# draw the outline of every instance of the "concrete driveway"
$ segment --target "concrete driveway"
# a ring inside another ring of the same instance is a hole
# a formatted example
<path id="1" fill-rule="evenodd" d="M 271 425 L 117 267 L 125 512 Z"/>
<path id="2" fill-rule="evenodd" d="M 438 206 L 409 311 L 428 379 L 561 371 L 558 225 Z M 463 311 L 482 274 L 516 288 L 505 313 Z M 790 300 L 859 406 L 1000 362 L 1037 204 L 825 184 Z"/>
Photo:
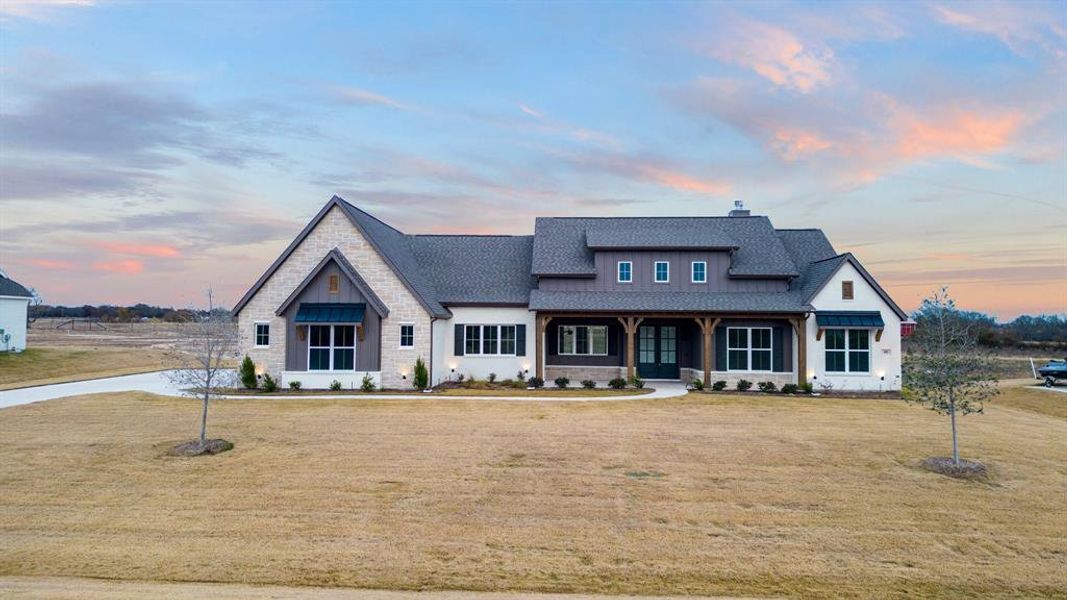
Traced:
<path id="1" fill-rule="evenodd" d="M 0 391 L 0 409 L 8 407 L 77 395 L 139 391 L 172 396 L 181 395 L 181 390 L 172 385 L 166 377 L 166 372 L 146 373 Z M 653 392 L 639 395 L 602 396 L 596 397 L 526 397 L 504 396 L 445 396 L 426 394 L 335 394 L 324 395 L 222 396 L 223 399 L 234 400 L 261 399 L 265 398 L 287 400 L 328 399 L 421 400 L 431 399 L 440 400 L 538 401 L 587 402 L 629 400 L 647 400 L 680 396 L 687 394 L 685 385 L 679 382 L 656 381 L 648 385 L 655 388 Z"/>

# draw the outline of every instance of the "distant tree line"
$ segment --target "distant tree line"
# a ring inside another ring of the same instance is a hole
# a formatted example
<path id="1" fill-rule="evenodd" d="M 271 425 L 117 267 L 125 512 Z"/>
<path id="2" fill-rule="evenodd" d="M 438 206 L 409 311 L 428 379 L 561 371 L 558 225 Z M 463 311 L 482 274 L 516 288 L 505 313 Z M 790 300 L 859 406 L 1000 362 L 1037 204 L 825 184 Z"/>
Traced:
<path id="1" fill-rule="evenodd" d="M 978 345 L 990 348 L 1004 348 L 1035 345 L 1067 348 L 1067 315 L 1041 315 L 1035 316 L 1023 315 L 1007 323 L 999 323 L 991 316 L 980 312 L 957 310 L 954 317 L 976 332 Z M 912 314 L 912 319 L 916 321 L 918 329 L 935 326 L 931 316 L 921 308 Z"/>
<path id="2" fill-rule="evenodd" d="M 168 322 L 185 322 L 197 320 L 208 313 L 202 310 L 179 309 L 149 305 L 142 303 L 129 306 L 121 306 L 111 305 L 55 306 L 44 304 L 29 307 L 29 319 L 46 318 L 82 318 L 97 319 L 104 322 L 115 322 L 124 323 L 148 320 L 156 320 Z M 224 309 L 215 309 L 214 312 L 229 313 Z"/>

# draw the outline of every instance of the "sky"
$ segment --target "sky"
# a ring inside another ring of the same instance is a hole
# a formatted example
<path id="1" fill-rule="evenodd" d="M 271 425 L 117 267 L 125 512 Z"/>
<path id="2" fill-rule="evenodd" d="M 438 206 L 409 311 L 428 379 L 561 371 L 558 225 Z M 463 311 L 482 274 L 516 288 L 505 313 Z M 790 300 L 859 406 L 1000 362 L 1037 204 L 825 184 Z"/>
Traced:
<path id="1" fill-rule="evenodd" d="M 839 252 L 852 251 L 907 311 L 944 284 L 963 306 L 1007 320 L 1024 313 L 1067 313 L 1067 2 L 601 3 L 207 3 L 62 0 L 0 3 L 0 267 L 53 304 L 202 304 L 205 289 L 232 305 L 334 193 L 409 233 L 531 233 L 536 216 L 724 215 L 737 199 L 781 228 L 821 227 Z"/>

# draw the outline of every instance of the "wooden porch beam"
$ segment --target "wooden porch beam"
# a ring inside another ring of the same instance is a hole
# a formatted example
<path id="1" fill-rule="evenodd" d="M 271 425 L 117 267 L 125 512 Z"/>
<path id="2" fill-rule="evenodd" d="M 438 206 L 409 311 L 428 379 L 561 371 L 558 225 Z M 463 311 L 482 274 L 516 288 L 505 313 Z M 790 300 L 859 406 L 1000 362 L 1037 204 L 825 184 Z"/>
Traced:
<path id="1" fill-rule="evenodd" d="M 798 385 L 803 385 L 807 383 L 807 357 L 806 318 L 798 318 L 792 320 L 794 330 L 797 340 L 797 379 Z M 819 330 L 820 335 L 822 330 Z"/>

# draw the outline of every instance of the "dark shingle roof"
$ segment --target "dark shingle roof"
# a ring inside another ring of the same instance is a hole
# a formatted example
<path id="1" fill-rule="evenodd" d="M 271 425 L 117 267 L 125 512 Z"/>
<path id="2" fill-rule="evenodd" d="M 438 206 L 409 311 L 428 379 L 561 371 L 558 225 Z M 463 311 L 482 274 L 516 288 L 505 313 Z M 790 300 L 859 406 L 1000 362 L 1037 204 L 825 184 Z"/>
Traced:
<path id="1" fill-rule="evenodd" d="M 810 302 L 845 262 L 850 263 L 891 309 L 902 319 L 906 319 L 907 315 L 862 265 L 852 253 L 845 253 L 824 260 L 812 263 L 807 270 L 795 289 L 801 293 L 806 303 Z M 794 290 L 793 285 L 790 290 Z"/>
<path id="2" fill-rule="evenodd" d="M 530 293 L 530 310 L 584 311 L 686 312 L 699 311 L 713 311 L 776 313 L 797 313 L 811 310 L 797 292 L 641 292 L 566 292 L 534 290 Z"/>
<path id="3" fill-rule="evenodd" d="M 32 294 L 27 288 L 10 278 L 0 275 L 0 296 L 8 296 L 32 298 Z"/>
<path id="4" fill-rule="evenodd" d="M 412 248 L 417 261 L 433 282 L 439 302 L 443 304 L 511 304 L 525 305 L 536 282 L 530 271 L 533 242 L 533 236 L 411 235 Z"/>
<path id="5" fill-rule="evenodd" d="M 589 244 L 590 235 L 594 244 L 605 244 L 609 238 L 619 240 L 613 247 L 646 247 L 650 243 L 670 242 L 672 247 L 700 247 L 706 245 L 736 247 L 731 260 L 730 275 L 737 276 L 789 277 L 799 275 L 791 257 L 767 217 L 621 217 L 599 218 L 538 218 L 536 222 L 532 271 L 538 275 L 595 276 L 594 253 Z M 631 236 L 638 246 L 626 244 Z"/>

